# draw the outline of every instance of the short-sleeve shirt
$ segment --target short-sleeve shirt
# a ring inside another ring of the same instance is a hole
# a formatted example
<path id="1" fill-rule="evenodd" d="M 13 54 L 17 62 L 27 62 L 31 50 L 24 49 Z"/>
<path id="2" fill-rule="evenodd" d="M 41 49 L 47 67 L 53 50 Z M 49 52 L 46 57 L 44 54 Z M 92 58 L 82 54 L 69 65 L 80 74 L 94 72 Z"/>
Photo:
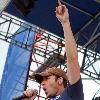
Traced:
<path id="1" fill-rule="evenodd" d="M 51 100 L 84 100 L 84 98 L 83 87 L 81 77 L 76 83 L 72 85 L 68 84 L 68 85 L 62 93 L 62 94 L 54 98 L 50 99 Z"/>

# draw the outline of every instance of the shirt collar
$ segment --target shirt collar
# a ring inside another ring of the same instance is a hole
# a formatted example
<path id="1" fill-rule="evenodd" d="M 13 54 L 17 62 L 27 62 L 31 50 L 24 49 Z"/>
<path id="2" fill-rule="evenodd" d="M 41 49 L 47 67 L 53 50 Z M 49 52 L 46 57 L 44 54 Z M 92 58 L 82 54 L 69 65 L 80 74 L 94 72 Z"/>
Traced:
<path id="1" fill-rule="evenodd" d="M 60 97 L 60 95 L 59 95 L 55 97 L 50 99 L 51 100 L 58 100 Z"/>

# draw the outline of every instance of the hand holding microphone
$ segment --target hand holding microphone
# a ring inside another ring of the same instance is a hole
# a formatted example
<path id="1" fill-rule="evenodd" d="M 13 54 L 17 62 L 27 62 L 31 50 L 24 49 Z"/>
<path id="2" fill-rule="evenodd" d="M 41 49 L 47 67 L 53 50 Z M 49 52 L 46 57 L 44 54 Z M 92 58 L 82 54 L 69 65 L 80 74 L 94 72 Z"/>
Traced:
<path id="1" fill-rule="evenodd" d="M 24 90 L 24 95 L 30 99 L 28 100 L 34 100 L 36 97 L 38 93 L 38 92 L 36 89 L 32 90 L 34 89 L 29 89 L 25 91 Z"/>
<path id="2" fill-rule="evenodd" d="M 38 93 L 38 92 L 35 88 L 34 90 L 32 89 L 26 89 L 28 90 L 24 91 L 25 92 L 21 95 L 14 98 L 12 99 L 15 100 L 34 100 L 36 97 Z"/>

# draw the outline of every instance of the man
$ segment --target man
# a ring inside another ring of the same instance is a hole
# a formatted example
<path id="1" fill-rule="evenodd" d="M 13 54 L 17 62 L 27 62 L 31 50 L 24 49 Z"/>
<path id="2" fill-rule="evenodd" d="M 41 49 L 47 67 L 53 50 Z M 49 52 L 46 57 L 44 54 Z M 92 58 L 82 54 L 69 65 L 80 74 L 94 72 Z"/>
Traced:
<path id="1" fill-rule="evenodd" d="M 71 28 L 69 20 L 68 8 L 67 10 L 66 6 L 61 4 L 60 0 L 58 0 L 58 7 L 56 7 L 56 11 L 55 12 L 56 16 L 60 22 L 63 28 L 65 40 L 65 47 L 67 59 L 67 76 L 64 71 L 58 68 L 55 68 L 55 67 L 47 69 L 45 72 L 40 73 L 36 73 L 35 76 L 36 81 L 40 83 L 43 87 L 43 91 L 44 90 L 47 97 L 51 99 L 49 100 L 84 100 L 83 89 L 82 83 L 80 75 L 80 67 L 78 61 L 78 57 L 77 48 L 73 34 Z M 31 98 L 27 100 L 34 100 L 35 96 L 36 98 L 37 93 L 30 89 L 30 90 L 25 91 L 24 94 L 29 97 Z"/>

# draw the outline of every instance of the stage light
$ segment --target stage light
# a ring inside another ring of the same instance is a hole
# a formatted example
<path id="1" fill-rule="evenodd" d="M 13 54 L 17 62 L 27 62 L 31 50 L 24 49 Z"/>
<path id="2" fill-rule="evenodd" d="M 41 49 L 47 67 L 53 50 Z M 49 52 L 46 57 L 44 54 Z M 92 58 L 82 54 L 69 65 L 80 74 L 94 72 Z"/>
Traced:
<path id="1" fill-rule="evenodd" d="M 38 0 L 13 0 L 13 2 L 16 7 L 20 12 L 21 14 L 25 16 L 30 12 L 33 7 L 34 9 L 35 2 Z"/>

